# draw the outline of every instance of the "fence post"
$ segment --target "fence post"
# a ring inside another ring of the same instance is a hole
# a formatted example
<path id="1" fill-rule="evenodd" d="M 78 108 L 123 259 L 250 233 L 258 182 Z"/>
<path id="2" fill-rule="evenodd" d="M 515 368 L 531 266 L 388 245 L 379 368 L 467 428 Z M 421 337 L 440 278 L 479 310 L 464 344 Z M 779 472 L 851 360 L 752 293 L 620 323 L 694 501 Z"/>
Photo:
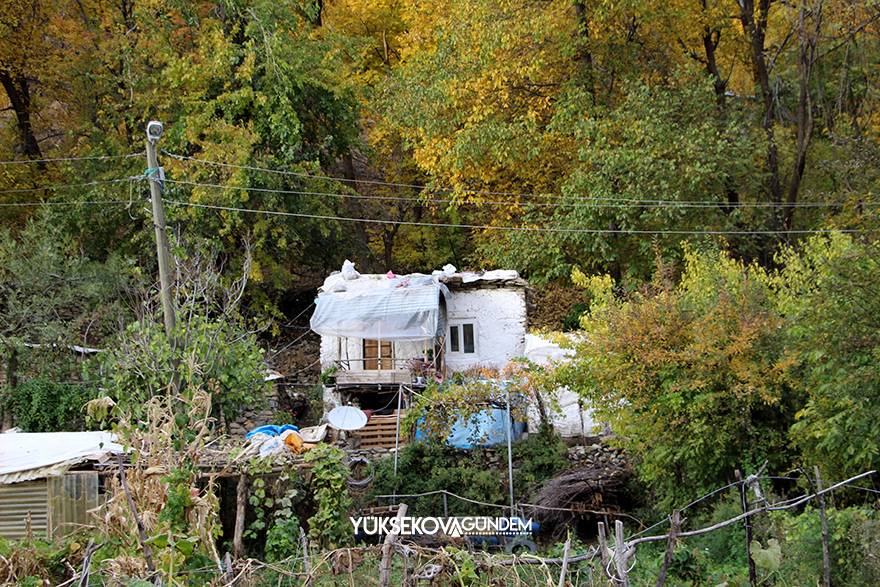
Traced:
<path id="1" fill-rule="evenodd" d="M 752 531 L 751 519 L 747 516 L 743 521 L 746 533 L 746 550 L 748 565 L 748 570 L 749 580 L 751 587 L 757 587 L 757 575 L 754 561 L 751 555 Z M 749 508 L 747 496 L 747 491 L 740 471 L 738 468 L 735 472 L 735 477 L 738 484 L 738 488 L 740 495 L 741 506 L 743 513 L 747 512 Z"/>
<path id="2" fill-rule="evenodd" d="M 624 540 L 624 529 L 622 520 L 615 520 L 615 559 L 617 574 L 617 579 L 622 587 L 629 587 L 627 564 L 628 560 L 626 544 Z"/>
<path id="3" fill-rule="evenodd" d="M 305 532 L 301 526 L 299 528 L 300 541 L 301 549 L 303 553 L 303 570 L 306 576 L 304 584 L 305 587 L 310 587 L 312 583 L 311 566 L 309 554 L 309 543 Z"/>
<path id="4" fill-rule="evenodd" d="M 246 473 L 241 472 L 238 477 L 236 489 L 236 512 L 232 548 L 232 553 L 235 558 L 242 558 L 245 553 L 244 549 L 243 536 L 245 528 L 246 514 L 246 509 L 248 494 L 248 477 Z"/>
<path id="5" fill-rule="evenodd" d="M 561 571 L 558 583 L 558 587 L 565 587 L 566 577 L 568 569 L 568 562 L 570 546 L 571 541 L 569 536 L 564 544 L 562 562 L 561 567 Z"/>
<path id="6" fill-rule="evenodd" d="M 602 576 L 605 580 L 602 582 L 607 584 L 608 574 L 609 576 L 608 570 L 609 564 L 607 543 L 606 530 L 604 522 L 598 522 L 598 534 L 600 557 L 602 568 Z"/>
<path id="7" fill-rule="evenodd" d="M 391 573 L 393 552 L 393 547 L 398 535 L 396 531 L 391 531 L 386 537 L 382 547 L 382 557 L 380 565 L 380 570 L 379 581 L 381 587 L 388 587 Z M 401 503 L 397 513 L 398 524 L 400 524 L 407 511 L 407 504 Z"/>
<path id="8" fill-rule="evenodd" d="M 823 489 L 823 485 L 818 466 L 814 466 L 814 471 L 819 503 L 819 512 L 821 524 L 822 542 L 823 574 L 823 587 L 830 587 L 831 583 L 828 526 L 826 514 L 824 494 L 822 493 Z"/>
<path id="9" fill-rule="evenodd" d="M 668 568 L 671 563 L 674 552 L 676 541 L 680 526 L 680 512 L 674 509 L 671 516 L 671 527 L 663 562 L 657 578 L 656 587 L 664 587 L 666 580 Z"/>

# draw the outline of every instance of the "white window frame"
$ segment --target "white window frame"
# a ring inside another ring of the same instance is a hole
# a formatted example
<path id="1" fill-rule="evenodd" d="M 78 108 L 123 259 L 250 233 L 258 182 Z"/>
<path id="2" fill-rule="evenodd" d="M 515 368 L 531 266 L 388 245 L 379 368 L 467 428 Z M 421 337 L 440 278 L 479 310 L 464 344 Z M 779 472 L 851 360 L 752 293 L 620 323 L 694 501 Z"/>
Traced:
<path id="1" fill-rule="evenodd" d="M 472 318 L 461 318 L 459 319 L 449 320 L 446 331 L 447 337 L 446 351 L 451 355 L 456 356 L 469 356 L 479 354 L 479 333 L 478 324 L 476 320 Z M 473 352 L 464 352 L 464 332 L 463 325 L 471 325 L 473 328 L 474 348 Z M 452 328 L 457 326 L 458 340 L 458 350 L 452 350 Z"/>

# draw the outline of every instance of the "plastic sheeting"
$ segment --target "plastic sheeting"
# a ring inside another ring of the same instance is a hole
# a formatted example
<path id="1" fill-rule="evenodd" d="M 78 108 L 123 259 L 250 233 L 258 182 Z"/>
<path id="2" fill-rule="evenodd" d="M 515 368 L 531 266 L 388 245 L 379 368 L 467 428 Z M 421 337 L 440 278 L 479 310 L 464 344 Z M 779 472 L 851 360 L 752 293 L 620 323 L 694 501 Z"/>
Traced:
<path id="1" fill-rule="evenodd" d="M 593 417 L 593 410 L 584 405 L 584 400 L 577 394 L 566 387 L 561 387 L 545 398 L 547 415 L 554 430 L 564 438 L 572 438 L 597 434 L 602 429 Z M 539 365 L 549 365 L 570 360 L 574 353 L 573 349 L 563 348 L 557 343 L 537 335 L 527 334 L 525 342 L 525 355 L 527 359 Z M 538 408 L 533 401 L 528 408 L 529 430 L 539 430 L 541 420 Z"/>
<path id="2" fill-rule="evenodd" d="M 107 432 L 55 432 L 53 433 L 8 433 L 0 434 L 0 483 L 16 482 L 62 474 L 71 466 L 86 460 L 102 460 L 114 453 L 122 453 L 125 449 L 116 442 L 116 436 Z"/>
<path id="3" fill-rule="evenodd" d="M 511 440 L 516 441 L 521 437 L 525 429 L 525 424 L 520 422 L 509 422 L 506 408 L 490 408 L 478 412 L 472 416 L 465 422 L 463 418 L 459 418 L 452 427 L 448 436 L 444 442 L 449 446 L 461 449 L 471 449 L 479 447 L 488 447 L 507 444 L 507 426 L 511 427 Z M 422 442 L 426 439 L 426 435 L 417 425 L 415 439 Z"/>
<path id="4" fill-rule="evenodd" d="M 315 310 L 310 322 L 311 329 L 321 335 L 381 340 L 423 340 L 435 337 L 440 327 L 440 297 L 443 286 L 429 278 L 419 284 L 389 279 L 386 287 L 376 287 L 338 292 L 325 292 L 318 296 Z"/>

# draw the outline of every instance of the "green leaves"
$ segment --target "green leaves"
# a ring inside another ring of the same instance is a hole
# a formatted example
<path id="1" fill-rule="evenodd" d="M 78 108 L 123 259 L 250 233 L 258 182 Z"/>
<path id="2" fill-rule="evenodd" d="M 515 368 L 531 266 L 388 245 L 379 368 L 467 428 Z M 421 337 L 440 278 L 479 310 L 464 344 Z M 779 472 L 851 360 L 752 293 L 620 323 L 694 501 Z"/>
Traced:
<path id="1" fill-rule="evenodd" d="M 790 463 L 785 437 L 775 432 L 792 422 L 791 391 L 774 367 L 783 354 L 783 342 L 767 276 L 763 270 L 737 262 L 724 253 L 686 248 L 683 271 L 677 285 L 664 277 L 669 268 L 661 264 L 651 288 L 621 298 L 613 297 L 607 280 L 576 275 L 576 281 L 594 290 L 594 305 L 582 319 L 584 335 L 576 347 L 576 359 L 559 371 L 559 384 L 566 384 L 585 395 L 634 458 L 640 477 L 653 489 L 664 508 L 673 507 L 725 483 L 736 467 L 769 459 L 775 467 Z"/>
<path id="2" fill-rule="evenodd" d="M 792 437 L 810 462 L 820 463 L 827 472 L 835 476 L 854 474 L 880 465 L 880 369 L 877 358 L 880 347 L 880 302 L 876 293 L 880 284 L 880 252 L 875 244 L 864 244 L 844 235 L 832 235 L 828 237 L 816 237 L 807 242 L 802 250 L 786 249 L 778 257 L 783 266 L 775 277 L 779 309 L 786 317 L 790 380 L 807 396 L 806 406 L 798 413 L 798 421 L 792 428 Z"/>
<path id="3" fill-rule="evenodd" d="M 180 323 L 178 335 L 179 346 L 172 348 L 160 323 L 132 323 L 120 337 L 115 347 L 94 360 L 88 367 L 87 375 L 91 380 L 98 381 L 122 408 L 138 413 L 138 407 L 151 397 L 166 394 L 172 375 L 172 364 L 178 364 L 177 374 L 181 391 L 185 397 L 188 390 L 203 388 L 212 391 L 214 405 L 228 419 L 234 419 L 241 407 L 265 401 L 264 367 L 262 353 L 253 336 L 244 334 L 228 320 L 214 321 L 197 314 L 189 316 L 189 323 Z"/>
<path id="4" fill-rule="evenodd" d="M 312 465 L 311 491 L 317 504 L 317 511 L 308 521 L 310 538 L 325 548 L 337 548 L 350 542 L 352 538 L 352 530 L 347 516 L 352 504 L 348 491 L 348 468 L 345 464 L 345 452 L 327 443 L 319 443 L 305 454 L 304 461 Z"/>

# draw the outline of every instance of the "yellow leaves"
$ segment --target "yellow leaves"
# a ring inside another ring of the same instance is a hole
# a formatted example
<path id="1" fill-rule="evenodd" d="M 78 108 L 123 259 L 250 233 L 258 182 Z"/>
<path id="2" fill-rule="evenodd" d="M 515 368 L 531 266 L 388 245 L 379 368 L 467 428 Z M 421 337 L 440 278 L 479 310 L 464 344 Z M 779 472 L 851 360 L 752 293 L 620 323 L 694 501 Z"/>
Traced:
<path id="1" fill-rule="evenodd" d="M 249 275 L 249 279 L 257 283 L 262 282 L 264 278 L 262 269 L 262 265 L 258 259 L 252 259 Z"/>

